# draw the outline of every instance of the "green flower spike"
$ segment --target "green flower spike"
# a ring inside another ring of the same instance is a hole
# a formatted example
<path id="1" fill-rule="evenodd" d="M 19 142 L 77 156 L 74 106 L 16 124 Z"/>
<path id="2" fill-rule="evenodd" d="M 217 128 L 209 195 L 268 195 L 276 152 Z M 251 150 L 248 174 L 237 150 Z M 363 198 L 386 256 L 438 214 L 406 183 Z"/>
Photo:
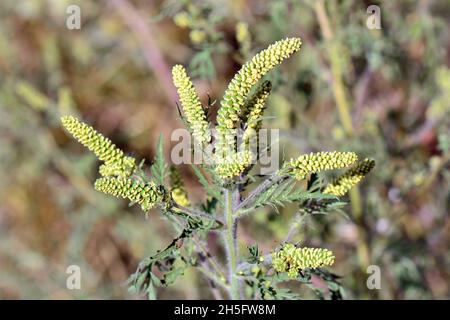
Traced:
<path id="1" fill-rule="evenodd" d="M 338 196 L 342 196 L 346 194 L 352 187 L 358 183 L 373 169 L 375 165 L 375 161 L 371 159 L 366 159 L 356 164 L 353 168 L 351 168 L 342 175 L 337 178 L 324 189 L 323 193 Z"/>
<path id="2" fill-rule="evenodd" d="M 241 116 L 242 121 L 246 123 L 246 127 L 243 136 L 243 141 L 244 145 L 248 144 L 248 143 L 254 134 L 257 133 L 261 126 L 262 121 L 261 119 L 263 115 L 266 105 L 266 101 L 270 93 L 272 87 L 270 81 L 266 81 L 262 83 L 262 84 L 252 97 L 247 102 L 244 106 L 242 115 Z"/>
<path id="3" fill-rule="evenodd" d="M 230 149 L 230 145 L 234 146 L 233 133 L 237 126 L 238 121 L 251 89 L 267 72 L 300 49 L 301 41 L 299 38 L 288 38 L 274 43 L 264 50 L 260 52 L 244 65 L 231 81 L 227 89 L 221 102 L 221 107 L 218 112 L 216 129 L 218 134 L 216 145 L 216 154 L 219 159 L 228 153 L 226 149 Z"/>
<path id="4" fill-rule="evenodd" d="M 156 186 L 153 182 L 148 183 L 136 181 L 131 179 L 127 179 L 114 177 L 104 177 L 96 180 L 95 185 L 96 190 L 113 196 L 127 199 L 140 205 L 143 211 L 147 212 L 156 204 L 165 200 L 165 189 L 161 186 Z"/>
<path id="5" fill-rule="evenodd" d="M 171 193 L 173 200 L 178 204 L 186 207 L 190 205 L 190 201 L 189 201 L 187 193 L 182 180 L 180 171 L 175 166 L 171 166 L 170 171 Z"/>
<path id="6" fill-rule="evenodd" d="M 205 112 L 195 89 L 183 66 L 177 65 L 172 68 L 172 75 L 174 84 L 177 89 L 183 110 L 186 116 L 187 121 L 192 131 L 192 134 L 199 144 L 209 143 L 211 140 L 211 136 Z"/>
<path id="7" fill-rule="evenodd" d="M 244 105 L 251 89 L 267 72 L 300 49 L 301 41 L 299 38 L 290 38 L 278 41 L 271 45 L 266 49 L 260 52 L 244 65 L 231 81 L 224 95 L 218 114 L 217 119 L 218 127 L 224 129 L 226 128 L 231 129 L 235 128 L 236 123 L 239 119 L 241 113 L 241 109 Z"/>
<path id="8" fill-rule="evenodd" d="M 330 250 L 321 248 L 296 248 L 292 243 L 287 243 L 279 251 L 272 253 L 272 267 L 278 272 L 287 272 L 288 276 L 292 278 L 296 278 L 301 270 L 308 268 L 317 268 L 327 266 L 331 266 L 334 262 L 335 258 L 333 254 Z"/>
<path id="9" fill-rule="evenodd" d="M 135 159 L 130 157 L 124 157 L 122 161 L 123 162 L 118 162 L 110 164 L 103 164 L 99 167 L 99 171 L 100 175 L 104 177 L 113 176 L 117 176 L 125 178 L 129 177 L 133 173 L 135 166 Z"/>
<path id="10" fill-rule="evenodd" d="M 124 155 L 123 151 L 118 148 L 107 138 L 88 125 L 71 116 L 63 116 L 61 119 L 63 125 L 72 135 L 76 139 L 95 154 L 100 160 L 106 163 L 100 167 L 100 173 L 104 176 L 108 176 L 115 175 L 123 177 L 127 177 L 131 175 L 135 168 L 135 159 Z"/>
<path id="11" fill-rule="evenodd" d="M 256 124 L 259 123 L 265 109 L 266 101 L 270 93 L 272 86 L 270 81 L 264 81 L 258 89 L 246 103 L 242 109 L 241 120 L 247 124 L 247 127 L 251 127 L 256 128 Z"/>
<path id="12" fill-rule="evenodd" d="M 304 179 L 308 174 L 320 172 L 324 170 L 338 169 L 350 166 L 352 164 L 357 160 L 357 155 L 353 152 L 340 152 L 335 151 L 331 152 L 322 152 L 306 154 L 299 157 L 295 159 L 291 159 L 287 166 L 287 169 L 290 174 L 294 175 L 297 180 Z"/>
<path id="13" fill-rule="evenodd" d="M 244 172 L 247 167 L 251 164 L 252 156 L 249 151 L 245 151 L 241 152 L 235 153 L 221 160 L 217 167 L 217 172 L 219 176 L 223 179 L 230 179 L 234 177 L 238 176 Z"/>

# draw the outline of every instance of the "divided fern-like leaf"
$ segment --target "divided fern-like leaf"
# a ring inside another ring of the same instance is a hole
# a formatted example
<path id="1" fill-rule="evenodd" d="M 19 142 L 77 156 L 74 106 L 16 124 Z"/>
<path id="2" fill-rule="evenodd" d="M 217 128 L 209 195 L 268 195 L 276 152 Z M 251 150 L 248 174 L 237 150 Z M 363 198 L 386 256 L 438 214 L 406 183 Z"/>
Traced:
<path id="1" fill-rule="evenodd" d="M 328 195 L 324 195 L 319 192 L 314 192 L 306 190 L 299 188 L 294 179 L 290 178 L 285 181 L 274 185 L 258 195 L 250 207 L 243 210 L 240 214 L 244 214 L 255 209 L 259 207 L 263 207 L 269 205 L 273 207 L 276 211 L 278 206 L 283 206 L 286 204 L 309 199 L 333 199 L 336 197 Z"/>
<path id="2" fill-rule="evenodd" d="M 163 135 L 161 134 L 159 138 L 157 143 L 155 160 L 152 166 L 151 167 L 151 171 L 154 179 L 156 183 L 160 185 L 164 185 L 165 177 L 167 176 L 168 172 L 168 167 L 165 161 L 164 155 L 163 144 Z"/>
<path id="3" fill-rule="evenodd" d="M 219 200 L 221 199 L 221 193 L 219 189 L 215 187 L 216 185 L 211 184 L 207 179 L 205 176 L 198 167 L 192 164 L 191 165 L 191 166 L 200 183 L 201 183 L 208 195 Z"/>

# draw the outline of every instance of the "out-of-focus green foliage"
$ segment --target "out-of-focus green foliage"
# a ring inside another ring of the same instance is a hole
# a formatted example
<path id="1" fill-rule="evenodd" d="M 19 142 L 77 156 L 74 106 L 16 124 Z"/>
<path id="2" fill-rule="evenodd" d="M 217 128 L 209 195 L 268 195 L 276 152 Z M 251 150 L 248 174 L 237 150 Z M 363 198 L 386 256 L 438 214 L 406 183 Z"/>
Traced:
<path id="1" fill-rule="evenodd" d="M 331 273 L 304 273 L 304 279 L 314 281 L 317 296 L 328 298 L 448 298 L 450 294 L 450 222 L 448 214 L 450 207 L 450 104 L 450 40 L 447 35 L 450 6 L 444 1 L 379 1 L 382 29 L 369 30 L 366 25 L 368 3 L 351 0 L 340 1 L 330 0 L 320 7 L 321 1 L 179 1 L 133 2 L 132 13 L 137 12 L 142 19 L 141 23 L 152 32 L 154 48 L 145 43 L 121 1 L 59 1 L 53 0 L 19 1 L 5 0 L 0 5 L 0 298 L 135 298 L 127 290 L 126 278 L 136 269 L 140 257 L 147 256 L 168 245 L 178 231 L 168 229 L 163 219 L 152 216 L 147 220 L 120 202 L 92 191 L 92 182 L 96 178 L 95 158 L 70 140 L 59 127 L 59 115 L 80 114 L 127 153 L 134 149 L 140 158 L 153 159 L 155 142 L 162 131 L 167 138 L 174 128 L 180 127 L 174 96 L 168 96 L 161 73 L 145 57 L 156 48 L 167 67 L 180 63 L 186 66 L 200 92 L 219 93 L 210 97 L 199 95 L 203 103 L 211 102 L 211 114 L 217 109 L 213 102 L 243 62 L 268 44 L 289 36 L 300 36 L 303 42 L 302 52 L 266 77 L 273 85 L 266 112 L 270 127 L 282 129 L 281 136 L 286 145 L 282 155 L 288 159 L 300 153 L 323 150 L 351 150 L 375 160 L 378 166 L 361 185 L 357 194 L 350 194 L 351 204 L 331 210 L 326 219 L 315 213 L 313 202 L 308 212 L 299 212 L 297 207 L 289 204 L 279 211 L 261 208 L 240 230 L 244 238 L 257 239 L 259 250 L 266 254 L 287 235 L 293 216 L 300 231 L 291 241 L 315 248 L 328 243 L 337 259 Z M 159 291 L 159 298 L 211 298 L 207 284 L 200 275 L 187 269 L 171 288 Z M 68 290 L 65 285 L 67 265 L 78 264 L 82 270 L 82 290 Z M 189 167 L 182 171 L 191 202 L 206 199 Z M 80 4 L 82 20 L 81 30 L 68 30 L 65 25 L 69 4 Z M 368 265 L 379 265 L 381 272 L 381 290 L 369 290 L 366 285 Z M 271 297 L 271 284 L 256 275 L 254 284 L 261 294 Z M 298 283 L 283 282 L 289 291 L 276 293 L 284 298 L 294 298 Z M 346 110 L 350 116 L 352 134 L 341 120 Z"/>

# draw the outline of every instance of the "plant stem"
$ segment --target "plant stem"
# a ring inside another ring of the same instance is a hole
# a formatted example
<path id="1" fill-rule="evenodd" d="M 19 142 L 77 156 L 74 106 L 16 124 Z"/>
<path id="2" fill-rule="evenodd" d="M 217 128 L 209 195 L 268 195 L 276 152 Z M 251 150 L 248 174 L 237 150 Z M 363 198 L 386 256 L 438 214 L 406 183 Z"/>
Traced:
<path id="1" fill-rule="evenodd" d="M 215 270 L 221 282 L 225 282 L 225 274 L 221 267 L 214 257 L 209 252 L 200 239 L 195 235 L 194 235 L 192 239 L 196 245 L 204 254 L 212 268 Z"/>
<path id="2" fill-rule="evenodd" d="M 299 213 L 296 213 L 292 219 L 291 218 L 290 224 L 291 226 L 286 236 L 282 242 L 283 244 L 291 241 L 292 237 L 295 235 L 298 230 L 300 224 L 299 221 L 301 217 Z"/>
<path id="3" fill-rule="evenodd" d="M 200 265 L 199 267 L 198 265 L 198 270 L 205 275 L 208 279 L 214 283 L 214 285 L 217 285 L 225 289 L 226 291 L 228 288 L 228 286 L 213 272 L 206 266 L 204 265 Z"/>
<path id="4" fill-rule="evenodd" d="M 233 200 L 232 193 L 229 189 L 224 189 L 225 207 L 224 218 L 226 224 L 225 235 L 225 246 L 227 255 L 228 265 L 228 278 L 230 286 L 229 290 L 230 298 L 234 300 L 239 300 L 239 284 L 236 272 L 237 262 L 237 248 L 235 236 L 236 224 L 237 220 L 234 216 L 233 207 Z"/>

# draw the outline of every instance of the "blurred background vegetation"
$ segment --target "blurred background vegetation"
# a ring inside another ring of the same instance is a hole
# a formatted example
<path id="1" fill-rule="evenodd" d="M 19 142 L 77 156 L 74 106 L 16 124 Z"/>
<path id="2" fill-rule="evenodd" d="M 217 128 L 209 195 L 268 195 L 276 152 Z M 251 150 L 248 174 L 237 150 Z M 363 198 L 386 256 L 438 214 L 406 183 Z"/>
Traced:
<path id="1" fill-rule="evenodd" d="M 163 132 L 168 152 L 171 131 L 182 126 L 176 107 L 176 93 L 170 79 L 170 67 L 178 62 L 187 66 L 204 101 L 220 99 L 228 82 L 244 61 L 276 40 L 289 36 L 300 36 L 304 42 L 301 51 L 268 75 L 274 86 L 268 109 L 270 119 L 265 126 L 281 129 L 283 155 L 287 157 L 313 150 L 352 150 L 377 161 L 377 167 L 350 196 L 351 202 L 343 209 L 348 215 L 308 216 L 295 241 L 331 249 L 336 253 L 336 263 L 330 270 L 340 275 L 347 299 L 450 298 L 450 172 L 450 35 L 449 30 L 450 0 L 357 1 L 353 0 L 303 1 L 188 0 L 147 1 L 111 0 L 107 1 L 45 0 L 21 1 L 1 0 L 0 8 L 0 298 L 81 299 L 142 298 L 127 292 L 126 278 L 136 269 L 138 261 L 164 247 L 175 234 L 155 211 L 146 220 L 137 208 L 128 208 L 125 203 L 94 191 L 92 186 L 97 170 L 96 158 L 64 133 L 59 124 L 59 115 L 73 114 L 93 125 L 123 149 L 140 159 L 153 159 L 157 137 Z M 295 207 L 285 207 L 280 214 L 266 208 L 245 220 L 239 231 L 242 248 L 257 243 L 264 253 L 270 252 L 285 236 Z M 161 290 L 159 298 L 211 298 L 201 275 L 193 270 L 188 272 L 170 288 Z M 66 290 L 66 267 L 73 264 L 80 265 L 82 272 L 82 290 Z M 66 7 L 75 3 L 81 7 L 81 30 L 66 29 Z M 184 167 L 183 173 L 192 200 L 203 200 L 205 196 L 189 167 Z M 377 3 L 381 10 L 381 30 L 366 28 L 367 6 Z M 381 269 L 381 290 L 367 290 L 367 265 L 378 265 Z"/>

